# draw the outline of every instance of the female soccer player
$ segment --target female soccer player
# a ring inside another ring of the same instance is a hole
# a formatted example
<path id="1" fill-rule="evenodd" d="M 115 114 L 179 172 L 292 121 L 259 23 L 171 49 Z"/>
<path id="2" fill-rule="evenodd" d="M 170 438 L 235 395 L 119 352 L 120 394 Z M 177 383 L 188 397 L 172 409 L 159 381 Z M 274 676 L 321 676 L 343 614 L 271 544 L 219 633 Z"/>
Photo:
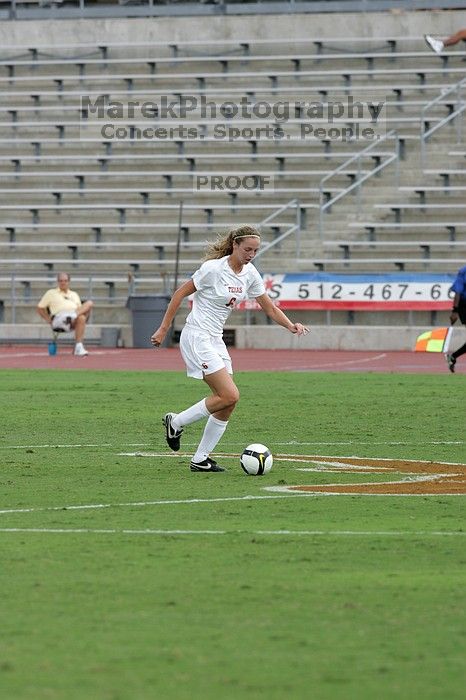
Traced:
<path id="1" fill-rule="evenodd" d="M 189 295 L 193 295 L 193 304 L 180 337 L 180 349 L 190 377 L 204 380 L 211 390 L 211 395 L 177 414 L 168 412 L 163 419 L 166 432 L 166 440 L 171 450 L 178 451 L 180 447 L 180 438 L 185 426 L 204 418 L 208 418 L 202 438 L 191 462 L 190 469 L 195 472 L 220 472 L 225 471 L 209 456 L 225 432 L 229 419 L 239 399 L 239 392 L 232 378 L 232 362 L 222 338 L 223 327 L 235 304 L 245 299 L 255 298 L 263 310 L 272 320 L 298 336 L 307 334 L 310 330 L 301 324 L 290 321 L 286 315 L 274 305 L 266 292 L 260 275 L 252 263 L 260 244 L 260 234 L 253 226 L 245 225 L 231 231 L 225 236 L 209 246 L 205 261 L 192 277 L 175 291 L 160 326 L 151 337 L 151 343 L 157 347 L 163 342 L 182 300 Z"/>

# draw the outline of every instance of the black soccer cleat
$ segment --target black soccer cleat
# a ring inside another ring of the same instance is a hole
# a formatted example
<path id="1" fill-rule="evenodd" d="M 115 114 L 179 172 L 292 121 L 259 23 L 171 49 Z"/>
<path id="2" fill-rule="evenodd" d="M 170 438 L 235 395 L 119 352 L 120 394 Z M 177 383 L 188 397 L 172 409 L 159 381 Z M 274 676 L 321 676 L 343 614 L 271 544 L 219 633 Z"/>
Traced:
<path id="1" fill-rule="evenodd" d="M 172 426 L 172 420 L 175 415 L 174 413 L 167 413 L 164 417 L 162 421 L 165 427 L 166 431 L 166 440 L 169 447 L 174 451 L 178 451 L 180 448 L 180 439 L 183 429 L 177 430 Z"/>
<path id="2" fill-rule="evenodd" d="M 203 461 L 196 463 L 191 460 L 190 469 L 193 472 L 224 472 L 225 470 L 224 468 L 219 466 L 215 461 L 208 457 Z"/>
<path id="3" fill-rule="evenodd" d="M 446 354 L 446 359 L 450 372 L 455 373 L 456 358 L 451 354 Z"/>

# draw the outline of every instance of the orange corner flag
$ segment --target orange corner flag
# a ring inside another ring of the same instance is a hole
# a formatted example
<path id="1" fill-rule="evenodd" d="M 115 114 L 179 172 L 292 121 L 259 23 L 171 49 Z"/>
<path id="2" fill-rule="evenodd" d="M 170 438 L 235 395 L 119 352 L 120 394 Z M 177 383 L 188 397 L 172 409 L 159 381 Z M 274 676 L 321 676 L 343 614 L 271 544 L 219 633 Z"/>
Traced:
<path id="1" fill-rule="evenodd" d="M 447 352 L 449 344 L 452 328 L 450 327 L 443 327 L 441 328 L 437 328 L 423 333 L 418 336 L 416 341 L 414 350 L 417 352 Z"/>

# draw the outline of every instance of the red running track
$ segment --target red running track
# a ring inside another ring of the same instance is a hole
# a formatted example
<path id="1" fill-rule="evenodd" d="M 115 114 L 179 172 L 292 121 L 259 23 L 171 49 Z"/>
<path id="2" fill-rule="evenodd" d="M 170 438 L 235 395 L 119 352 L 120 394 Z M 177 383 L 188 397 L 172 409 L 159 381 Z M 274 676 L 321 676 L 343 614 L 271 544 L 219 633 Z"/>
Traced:
<path id="1" fill-rule="evenodd" d="M 362 351 L 358 352 L 295 350 L 242 350 L 230 348 L 235 371 L 367 372 L 442 373 L 450 376 L 443 354 L 433 353 Z M 98 347 L 89 347 L 90 354 L 86 357 L 76 357 L 72 355 L 72 346 L 60 348 L 56 356 L 48 356 L 47 346 L 0 346 L 0 369 L 20 368 L 25 369 L 79 369 L 134 371 L 185 370 L 178 348 L 162 349 L 109 349 Z M 456 374 L 466 374 L 466 356 L 459 360 L 456 366 Z"/>

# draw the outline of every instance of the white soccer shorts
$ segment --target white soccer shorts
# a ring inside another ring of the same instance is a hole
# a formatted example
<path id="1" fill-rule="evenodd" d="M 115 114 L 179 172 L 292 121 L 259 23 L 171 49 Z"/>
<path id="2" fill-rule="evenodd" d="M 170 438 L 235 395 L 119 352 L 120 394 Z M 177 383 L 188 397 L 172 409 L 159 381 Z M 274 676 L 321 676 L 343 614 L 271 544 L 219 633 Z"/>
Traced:
<path id="1" fill-rule="evenodd" d="M 233 374 L 231 357 L 222 338 L 212 336 L 199 330 L 185 326 L 182 331 L 180 338 L 180 350 L 187 369 L 187 376 L 198 379 L 202 379 L 204 375 L 209 375 L 221 369 L 226 368 L 229 374 Z"/>

